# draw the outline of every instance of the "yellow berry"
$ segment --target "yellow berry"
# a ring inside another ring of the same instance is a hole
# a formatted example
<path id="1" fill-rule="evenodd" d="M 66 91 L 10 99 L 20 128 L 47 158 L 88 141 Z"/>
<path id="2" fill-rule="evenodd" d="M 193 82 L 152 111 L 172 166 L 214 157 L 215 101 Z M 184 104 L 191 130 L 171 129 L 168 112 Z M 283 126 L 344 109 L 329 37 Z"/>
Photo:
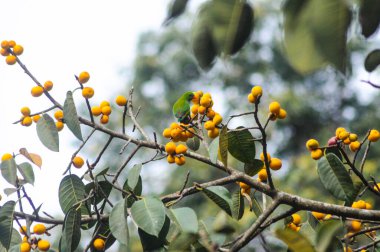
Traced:
<path id="1" fill-rule="evenodd" d="M 269 105 L 269 109 L 270 113 L 275 114 L 273 115 L 278 115 L 280 111 L 281 108 L 280 103 L 279 103 L 275 101 L 273 103 L 272 101 Z"/>
<path id="2" fill-rule="evenodd" d="M 275 158 L 271 158 L 271 160 L 269 166 L 272 170 L 278 170 L 282 167 L 282 163 L 281 159 Z"/>
<path id="3" fill-rule="evenodd" d="M 0 54 L 3 56 L 8 56 L 9 54 L 9 53 L 7 49 L 1 48 L 0 50 Z"/>
<path id="4" fill-rule="evenodd" d="M 22 241 L 24 242 L 28 242 L 28 237 L 27 236 L 23 236 Z"/>
<path id="5" fill-rule="evenodd" d="M 33 228 L 33 232 L 36 234 L 40 235 L 45 233 L 46 232 L 46 228 L 44 224 L 36 224 Z"/>
<path id="6" fill-rule="evenodd" d="M 368 135 L 368 140 L 371 142 L 375 142 L 379 140 L 380 138 L 380 132 L 378 130 L 374 129 L 373 128 L 370 132 L 369 137 Z"/>
<path id="7" fill-rule="evenodd" d="M 61 131 L 64 127 L 64 123 L 62 121 L 58 121 L 54 124 L 56 124 L 56 127 L 58 131 Z"/>
<path id="8" fill-rule="evenodd" d="M 91 108 L 91 112 L 94 116 L 98 116 L 101 115 L 102 111 L 100 107 L 98 106 L 94 106 Z"/>
<path id="9" fill-rule="evenodd" d="M 194 104 L 191 108 L 191 113 L 196 114 L 198 113 L 199 105 L 198 104 Z"/>
<path id="10" fill-rule="evenodd" d="M 22 226 L 19 228 L 19 232 L 24 235 L 25 234 L 27 233 L 27 227 L 26 226 Z M 3 159 L 2 161 L 4 161 Z"/>
<path id="11" fill-rule="evenodd" d="M 105 106 L 101 108 L 102 114 L 105 115 L 110 115 L 112 112 L 112 108 L 109 106 Z"/>
<path id="12" fill-rule="evenodd" d="M 174 122 L 170 124 L 170 128 L 172 129 L 176 129 L 181 127 L 180 126 L 178 123 Z"/>
<path id="13" fill-rule="evenodd" d="M 7 57 L 6 55 L 6 63 L 9 65 L 14 65 L 16 62 L 16 56 L 12 55 L 8 55 Z"/>
<path id="14" fill-rule="evenodd" d="M 216 114 L 216 112 L 210 108 L 207 110 L 206 116 L 210 119 L 213 119 Z"/>
<path id="15" fill-rule="evenodd" d="M 241 189 L 246 189 L 244 190 L 249 189 L 251 188 L 250 185 L 245 184 L 244 182 L 239 182 L 239 185 Z"/>
<path id="16" fill-rule="evenodd" d="M 256 97 L 251 93 L 249 94 L 248 94 L 247 98 L 250 103 L 255 103 L 256 101 Z"/>
<path id="17" fill-rule="evenodd" d="M 45 82 L 44 84 L 44 88 L 47 92 L 48 91 L 52 90 L 53 86 L 53 82 L 49 80 Z"/>
<path id="18" fill-rule="evenodd" d="M 165 130 L 164 128 L 163 135 L 165 138 L 170 138 L 171 136 L 171 129 L 170 128 L 166 128 Z"/>
<path id="19" fill-rule="evenodd" d="M 171 132 L 171 136 L 173 139 L 177 139 L 178 140 L 181 134 L 181 129 L 179 128 L 174 128 L 176 129 L 172 129 Z"/>
<path id="20" fill-rule="evenodd" d="M 359 141 L 353 141 L 355 142 L 351 142 L 349 146 L 349 147 L 352 152 L 356 152 L 360 147 L 360 145 L 361 145 Z"/>
<path id="21" fill-rule="evenodd" d="M 167 162 L 170 163 L 175 163 L 175 157 L 174 156 L 169 154 L 167 157 Z"/>
<path id="22" fill-rule="evenodd" d="M 84 161 L 82 157 L 78 156 L 77 156 L 73 158 L 72 162 L 74 166 L 74 167 L 79 168 L 80 168 L 84 165 Z"/>
<path id="23" fill-rule="evenodd" d="M 22 107 L 20 111 L 21 111 L 22 115 L 26 116 L 30 116 L 31 111 L 29 107 Z"/>
<path id="24" fill-rule="evenodd" d="M 264 162 L 264 154 L 263 151 L 260 155 L 260 159 Z M 271 157 L 269 153 L 267 153 L 267 158 L 270 163 L 271 161 Z"/>
<path id="25" fill-rule="evenodd" d="M 348 136 L 347 138 L 343 140 L 343 143 L 347 145 L 349 145 L 351 142 Z"/>
<path id="26" fill-rule="evenodd" d="M 353 220 L 351 223 L 350 230 L 353 232 L 359 232 L 361 229 L 361 223 L 362 222 L 358 221 Z"/>
<path id="27" fill-rule="evenodd" d="M 10 48 L 14 48 L 14 47 L 16 44 L 17 43 L 13 40 L 9 40 L 8 43 L 8 44 Z"/>
<path id="28" fill-rule="evenodd" d="M 22 242 L 20 245 L 20 252 L 29 252 L 31 249 L 31 245 L 27 242 Z"/>
<path id="29" fill-rule="evenodd" d="M 32 124 L 33 120 L 30 116 L 25 116 L 22 120 L 21 124 L 24 126 L 30 126 Z"/>
<path id="30" fill-rule="evenodd" d="M 104 250 L 105 246 L 105 241 L 103 239 L 99 238 L 98 238 L 94 240 L 93 245 L 94 248 L 99 251 Z"/>
<path id="31" fill-rule="evenodd" d="M 116 104 L 120 106 L 125 106 L 127 103 L 127 98 L 121 95 L 118 95 L 115 100 Z"/>
<path id="32" fill-rule="evenodd" d="M 100 122 L 103 124 L 107 124 L 109 121 L 109 116 L 106 115 L 102 115 L 100 119 Z"/>
<path id="33" fill-rule="evenodd" d="M 202 106 L 199 106 L 198 109 L 198 113 L 202 115 L 205 114 L 206 110 L 206 107 Z"/>
<path id="34" fill-rule="evenodd" d="M 215 128 L 211 130 L 208 130 L 208 137 L 212 138 L 216 138 L 219 134 L 219 129 L 217 128 Z"/>
<path id="35" fill-rule="evenodd" d="M 15 45 L 13 48 L 13 50 L 14 54 L 18 56 L 22 54 L 24 49 L 23 48 L 21 45 Z"/>
<path id="36" fill-rule="evenodd" d="M 336 137 L 339 137 L 339 135 L 343 130 L 345 133 L 346 129 L 342 127 L 338 127 L 335 132 Z"/>
<path id="37" fill-rule="evenodd" d="M 349 137 L 350 141 L 353 142 L 358 140 L 358 138 L 357 134 L 351 133 L 350 132 Z"/>
<path id="38" fill-rule="evenodd" d="M 87 82 L 88 82 L 88 81 L 90 77 L 89 73 L 85 71 L 83 73 L 82 71 L 79 75 L 78 79 L 79 83 L 83 84 Z"/>
<path id="39" fill-rule="evenodd" d="M 40 86 L 34 86 L 31 90 L 31 95 L 34 97 L 38 97 L 42 95 L 44 91 L 44 89 Z"/>
<path id="40" fill-rule="evenodd" d="M 193 98 L 192 99 L 192 103 L 195 104 L 199 104 L 200 98 L 200 97 L 199 93 L 195 92 Z"/>
<path id="41" fill-rule="evenodd" d="M 94 89 L 90 87 L 84 87 L 82 90 L 82 96 L 87 99 L 89 99 L 93 97 L 94 95 Z"/>
<path id="42" fill-rule="evenodd" d="M 316 212 L 313 211 L 312 214 L 316 219 L 321 220 L 325 217 L 325 214 L 324 213 Z"/>
<path id="43" fill-rule="evenodd" d="M 4 39 L 1 43 L 1 47 L 4 49 L 8 49 L 9 47 L 9 41 L 5 40 Z"/>
<path id="44" fill-rule="evenodd" d="M 218 125 L 222 122 L 223 119 L 219 113 L 216 113 L 213 119 L 213 121 L 216 127 Z"/>
<path id="45" fill-rule="evenodd" d="M 211 104 L 211 98 L 209 98 L 205 96 L 203 96 L 200 100 L 200 105 L 205 107 L 209 107 Z"/>
<path id="46" fill-rule="evenodd" d="M 296 224 L 295 226 L 295 224 L 291 222 L 291 223 L 288 224 L 287 227 L 295 231 L 299 231 L 298 230 L 297 228 L 298 228 Z"/>
<path id="47" fill-rule="evenodd" d="M 188 128 L 185 133 L 187 137 L 187 138 L 191 138 L 194 137 L 195 130 L 192 128 Z"/>
<path id="48" fill-rule="evenodd" d="M 266 169 L 264 168 L 262 169 L 258 172 L 258 177 L 260 180 L 261 181 L 265 182 L 265 180 L 266 182 L 268 177 Z"/>
<path id="49" fill-rule="evenodd" d="M 301 222 L 301 216 L 299 214 L 295 213 L 296 214 L 292 214 L 292 222 L 296 225 L 298 226 Z"/>
<path id="50" fill-rule="evenodd" d="M 313 139 L 309 139 L 306 143 L 306 146 L 309 151 L 311 151 L 317 149 L 319 146 L 319 142 L 317 140 Z"/>
<path id="51" fill-rule="evenodd" d="M 366 204 L 365 201 L 361 200 L 357 201 L 352 204 L 352 208 L 360 209 L 364 209 L 366 208 Z"/>
<path id="52" fill-rule="evenodd" d="M 186 153 L 187 149 L 188 148 L 184 145 L 182 144 L 178 144 L 180 145 L 176 146 L 175 153 L 178 154 L 182 154 Z"/>
<path id="53" fill-rule="evenodd" d="M 102 101 L 100 104 L 100 108 L 103 108 L 105 106 L 110 106 L 110 103 L 107 101 Z"/>
<path id="54" fill-rule="evenodd" d="M 2 156 L 1 161 L 5 161 L 13 158 L 13 155 L 9 153 L 6 153 Z"/>
<path id="55" fill-rule="evenodd" d="M 315 149 L 317 150 L 312 150 L 311 153 L 311 157 L 315 160 L 319 160 L 323 155 L 323 151 L 320 149 Z"/>
<path id="56" fill-rule="evenodd" d="M 63 111 L 61 110 L 59 110 L 55 112 L 54 115 L 55 119 L 59 121 L 61 121 L 64 117 Z"/>
<path id="57" fill-rule="evenodd" d="M 175 163 L 180 166 L 184 164 L 185 164 L 186 161 L 184 156 L 175 156 Z"/>
<path id="58" fill-rule="evenodd" d="M 41 251 L 48 251 L 50 247 L 50 245 L 49 241 L 45 240 L 39 240 L 38 243 L 38 249 Z"/>
<path id="59" fill-rule="evenodd" d="M 176 148 L 176 146 L 174 142 L 168 142 L 165 146 L 165 150 L 167 153 L 172 155 L 175 154 Z"/>
<path id="60" fill-rule="evenodd" d="M 341 140 L 345 140 L 347 137 L 348 139 L 348 137 L 350 133 L 346 131 L 342 130 L 342 132 L 341 130 L 338 136 L 339 139 Z"/>
<path id="61" fill-rule="evenodd" d="M 215 126 L 214 122 L 210 120 L 210 121 L 205 122 L 204 126 L 206 130 L 212 130 L 216 127 Z"/>
<path id="62" fill-rule="evenodd" d="M 285 110 L 281 108 L 279 113 L 278 116 L 279 119 L 285 119 L 287 117 L 287 113 L 286 110 Z"/>
<path id="63" fill-rule="evenodd" d="M 255 98 L 261 96 L 262 96 L 263 91 L 261 86 L 255 86 L 251 89 L 251 93 Z"/>

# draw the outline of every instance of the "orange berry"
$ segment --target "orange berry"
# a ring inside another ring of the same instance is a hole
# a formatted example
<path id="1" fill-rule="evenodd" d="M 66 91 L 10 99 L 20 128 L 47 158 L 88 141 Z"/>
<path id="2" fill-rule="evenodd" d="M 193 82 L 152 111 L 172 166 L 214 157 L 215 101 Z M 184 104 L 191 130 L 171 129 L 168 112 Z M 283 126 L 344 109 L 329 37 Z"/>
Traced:
<path id="1" fill-rule="evenodd" d="M 27 233 L 27 227 L 26 226 L 22 226 L 19 228 L 19 232 L 24 235 L 25 234 Z M 3 159 L 2 161 L 4 161 Z"/>
<path id="2" fill-rule="evenodd" d="M 102 239 L 98 238 L 96 239 L 95 239 L 93 243 L 93 248 L 94 246 L 95 250 L 101 251 L 104 250 L 105 246 L 105 241 Z"/>
<path id="3" fill-rule="evenodd" d="M 210 108 L 207 110 L 206 116 L 210 119 L 213 119 L 216 113 L 215 112 L 215 111 Z"/>
<path id="4" fill-rule="evenodd" d="M 299 226 L 298 228 L 296 224 L 295 226 L 295 224 L 291 222 L 291 223 L 288 224 L 287 227 L 297 232 L 299 229 L 298 230 Z"/>
<path id="5" fill-rule="evenodd" d="M 44 88 L 47 92 L 48 91 L 52 90 L 53 86 L 53 82 L 49 80 L 45 82 L 44 84 Z"/>
<path id="6" fill-rule="evenodd" d="M 80 168 L 84 165 L 84 161 L 82 157 L 78 156 L 77 156 L 73 158 L 72 163 L 74 166 L 74 167 L 79 168 Z"/>
<path id="7" fill-rule="evenodd" d="M 94 106 L 91 108 L 91 112 L 94 116 L 98 116 L 101 115 L 102 111 L 100 107 L 98 106 Z"/>
<path id="8" fill-rule="evenodd" d="M 343 143 L 347 145 L 349 145 L 351 142 L 348 136 L 347 138 L 343 140 Z"/>
<path id="9" fill-rule="evenodd" d="M 210 120 L 210 121 L 205 122 L 204 126 L 206 130 L 212 130 L 216 127 L 215 126 L 214 122 Z"/>
<path id="10" fill-rule="evenodd" d="M 169 154 L 167 157 L 167 162 L 170 163 L 175 163 L 175 157 L 174 156 Z"/>
<path id="11" fill-rule="evenodd" d="M 61 110 L 57 110 L 54 114 L 55 119 L 59 121 L 63 121 L 62 120 L 64 117 L 63 111 Z"/>
<path id="12" fill-rule="evenodd" d="M 261 86 L 255 86 L 251 89 L 251 93 L 255 98 L 261 96 L 262 96 L 263 91 Z"/>
<path id="13" fill-rule="evenodd" d="M 268 177 L 266 169 L 264 168 L 262 169 L 258 172 L 258 177 L 260 180 L 261 181 L 265 182 L 265 180 L 266 182 Z"/>
<path id="14" fill-rule="evenodd" d="M 222 121 L 223 119 L 219 113 L 216 113 L 213 119 L 213 121 L 215 125 L 219 125 Z"/>
<path id="15" fill-rule="evenodd" d="M 287 117 L 287 113 L 286 110 L 285 110 L 281 108 L 279 113 L 278 116 L 279 119 L 285 119 Z"/>
<path id="16" fill-rule="evenodd" d="M 198 113 L 202 115 L 205 114 L 206 110 L 206 107 L 202 106 L 199 106 L 198 109 Z"/>
<path id="17" fill-rule="evenodd" d="M 39 122 L 38 121 L 41 117 L 38 113 L 36 116 L 35 114 L 32 118 L 35 123 Z"/>
<path id="18" fill-rule="evenodd" d="M 118 95 L 115 100 L 116 104 L 120 106 L 125 106 L 127 103 L 127 98 L 121 95 Z"/>
<path id="19" fill-rule="evenodd" d="M 241 189 L 250 189 L 251 188 L 250 185 L 248 185 L 243 182 L 239 182 L 239 185 Z"/>
<path id="20" fill-rule="evenodd" d="M 8 43 L 8 44 L 10 48 L 14 48 L 14 47 L 16 44 L 17 43 L 13 40 L 9 40 Z"/>
<path id="21" fill-rule="evenodd" d="M 342 132 L 341 130 L 338 136 L 339 139 L 343 141 L 344 140 L 349 137 L 349 135 L 350 133 L 346 131 L 342 130 Z"/>
<path id="22" fill-rule="evenodd" d="M 256 101 L 256 97 L 251 93 L 249 94 L 248 94 L 247 98 L 250 103 L 255 103 Z"/>
<path id="23" fill-rule="evenodd" d="M 166 128 L 165 130 L 164 128 L 163 135 L 165 138 L 170 138 L 171 136 L 171 129 L 170 128 Z"/>
<path id="24" fill-rule="evenodd" d="M 323 151 L 320 149 L 314 149 L 316 150 L 312 150 L 310 156 L 311 154 L 311 157 L 315 160 L 319 160 L 323 155 Z"/>
<path id="25" fill-rule="evenodd" d="M 90 76 L 88 72 L 84 71 L 85 72 L 81 72 L 79 75 L 78 79 L 79 83 L 83 84 L 87 82 L 88 82 L 88 81 L 90 78 Z"/>
<path id="26" fill-rule="evenodd" d="M 31 251 L 31 245 L 27 242 L 22 242 L 20 245 L 20 252 L 27 252 Z"/>
<path id="27" fill-rule="evenodd" d="M 40 240 L 38 241 L 38 245 L 37 245 L 39 250 L 42 251 L 48 251 L 50 247 L 50 245 L 49 241 L 45 240 Z"/>
<path id="28" fill-rule="evenodd" d="M 100 108 L 103 108 L 105 106 L 110 106 L 110 103 L 109 102 L 104 100 L 104 102 L 103 100 L 100 104 Z"/>
<path id="29" fill-rule="evenodd" d="M 277 115 L 279 114 L 281 108 L 280 103 L 279 103 L 276 101 L 272 102 L 269 105 L 269 109 L 270 113 Z"/>
<path id="30" fill-rule="evenodd" d="M 171 137 L 174 139 L 179 139 L 179 138 L 181 134 L 181 129 L 179 128 L 174 128 L 176 129 L 172 129 L 171 132 Z"/>
<path id="31" fill-rule="evenodd" d="M 46 232 L 46 228 L 44 224 L 36 224 L 33 228 L 33 232 L 36 234 L 41 235 L 45 233 Z"/>
<path id="32" fill-rule="evenodd" d="M 263 151 L 260 155 L 260 159 L 264 162 L 264 154 Z M 271 157 L 269 153 L 267 153 L 267 158 L 270 163 L 271 161 Z"/>
<path id="33" fill-rule="evenodd" d="M 5 58 L 7 64 L 10 65 L 14 65 L 16 62 L 16 56 L 12 55 L 10 55 L 6 56 L 6 60 Z"/>
<path id="34" fill-rule="evenodd" d="M 28 107 L 22 107 L 20 111 L 21 111 L 22 115 L 26 116 L 30 116 L 31 112 L 30 108 Z"/>
<path id="35" fill-rule="evenodd" d="M 192 99 L 192 103 L 195 104 L 199 104 L 200 98 L 200 97 L 199 93 L 195 92 L 193 98 Z"/>
<path id="36" fill-rule="evenodd" d="M 191 113 L 196 114 L 198 113 L 199 105 L 198 104 L 194 104 L 191 108 Z"/>
<path id="37" fill-rule="evenodd" d="M 0 50 L 0 54 L 3 56 L 8 56 L 9 54 L 9 53 L 7 49 L 1 48 Z"/>
<path id="38" fill-rule="evenodd" d="M 106 115 L 102 115 L 100 119 L 100 122 L 103 124 L 107 124 L 109 121 L 109 116 Z"/>
<path id="39" fill-rule="evenodd" d="M 242 187 L 241 192 L 241 194 L 245 194 L 249 195 L 251 192 L 251 188 L 243 189 Z"/>
<path id="40" fill-rule="evenodd" d="M 57 131 L 61 131 L 64 127 L 64 123 L 62 121 L 58 121 L 54 124 L 56 124 Z"/>
<path id="41" fill-rule="evenodd" d="M 356 152 L 360 147 L 360 145 L 361 145 L 359 141 L 353 141 L 355 142 L 351 142 L 349 146 L 349 147 L 352 152 Z"/>
<path id="42" fill-rule="evenodd" d="M 180 128 L 180 125 L 178 123 L 174 122 L 172 123 L 171 123 L 170 127 L 171 129 L 175 129 Z"/>
<path id="43" fill-rule="evenodd" d="M 343 130 L 345 133 L 346 129 L 342 127 L 338 127 L 335 132 L 336 137 L 339 137 L 339 135 Z"/>
<path id="44" fill-rule="evenodd" d="M 90 87 L 84 87 L 82 90 L 82 96 L 87 99 L 89 99 L 93 97 L 94 95 L 94 89 Z"/>
<path id="45" fill-rule="evenodd" d="M 301 216 L 299 214 L 295 213 L 296 214 L 292 214 L 292 222 L 296 225 L 298 226 L 301 222 Z"/>
<path id="46" fill-rule="evenodd" d="M 269 166 L 272 170 L 278 170 L 282 167 L 282 163 L 281 159 L 275 158 L 271 158 L 271 160 Z"/>
<path id="47" fill-rule="evenodd" d="M 8 49 L 9 47 L 9 41 L 5 40 L 4 39 L 1 43 L 1 47 L 4 49 Z"/>
<path id="48" fill-rule="evenodd" d="M 23 48 L 21 45 L 15 45 L 13 48 L 13 50 L 14 54 L 18 56 L 22 54 L 24 49 Z"/>
<path id="49" fill-rule="evenodd" d="M 112 108 L 109 106 L 105 106 L 101 108 L 103 116 L 104 115 L 110 115 L 112 112 Z"/>
<path id="50" fill-rule="evenodd" d="M 185 164 L 186 161 L 184 156 L 175 156 L 175 163 L 180 166 L 184 164 Z"/>
<path id="51" fill-rule="evenodd" d="M 311 151 L 317 149 L 319 146 L 319 142 L 317 140 L 313 139 L 309 139 L 306 143 L 306 146 L 309 151 Z"/>
<path id="52" fill-rule="evenodd" d="M 182 154 L 186 153 L 187 149 L 188 148 L 184 145 L 182 144 L 178 144 L 180 145 L 176 146 L 175 153 L 178 154 Z"/>
<path id="53" fill-rule="evenodd" d="M 195 134 L 194 136 L 195 130 L 192 128 L 188 128 L 185 133 L 187 137 L 187 138 L 191 138 L 195 136 Z"/>
<path id="54" fill-rule="evenodd" d="M 219 136 L 219 129 L 217 128 L 215 128 L 211 130 L 208 130 L 208 137 L 213 138 L 217 138 L 215 137 Z"/>
<path id="55" fill-rule="evenodd" d="M 33 120 L 30 116 L 25 116 L 22 120 L 21 124 L 24 126 L 30 126 L 32 124 Z"/>
<path id="56" fill-rule="evenodd" d="M 40 86 L 34 86 L 31 90 L 31 95 L 34 97 L 38 97 L 42 95 L 44 91 L 44 89 Z"/>
<path id="57" fill-rule="evenodd" d="M 365 205 L 365 209 L 367 210 L 371 210 L 372 209 L 372 205 L 370 203 L 366 202 Z"/>
<path id="58" fill-rule="evenodd" d="M 172 155 L 175 154 L 176 150 L 176 146 L 174 142 L 168 142 L 165 146 L 165 150 L 167 153 Z"/>
<path id="59" fill-rule="evenodd" d="M 361 228 L 362 225 L 360 221 L 356 221 L 355 220 L 351 221 L 350 231 L 351 230 L 353 232 L 358 232 L 362 229 Z"/>
<path id="60" fill-rule="evenodd" d="M 378 130 L 374 129 L 373 128 L 370 132 L 369 137 L 368 135 L 368 140 L 371 142 L 375 142 L 379 140 L 380 138 L 380 132 Z"/>
<path id="61" fill-rule="evenodd" d="M 326 214 L 318 212 L 314 212 L 313 210 L 312 214 L 316 219 L 321 220 L 325 217 Z"/>
<path id="62" fill-rule="evenodd" d="M 358 138 L 357 134 L 351 133 L 350 132 L 349 137 L 350 141 L 353 142 L 358 140 Z"/>

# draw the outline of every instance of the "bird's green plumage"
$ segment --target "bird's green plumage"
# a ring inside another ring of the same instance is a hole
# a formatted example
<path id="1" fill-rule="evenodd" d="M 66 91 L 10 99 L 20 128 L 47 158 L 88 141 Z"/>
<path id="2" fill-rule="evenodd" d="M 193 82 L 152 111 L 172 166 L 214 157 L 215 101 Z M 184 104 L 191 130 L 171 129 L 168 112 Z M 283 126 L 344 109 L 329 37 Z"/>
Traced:
<path id="1" fill-rule="evenodd" d="M 189 120 L 190 118 L 190 102 L 194 96 L 194 93 L 189 91 L 189 92 L 184 93 L 174 104 L 173 107 L 173 115 L 177 118 L 179 122 L 185 122 Z"/>

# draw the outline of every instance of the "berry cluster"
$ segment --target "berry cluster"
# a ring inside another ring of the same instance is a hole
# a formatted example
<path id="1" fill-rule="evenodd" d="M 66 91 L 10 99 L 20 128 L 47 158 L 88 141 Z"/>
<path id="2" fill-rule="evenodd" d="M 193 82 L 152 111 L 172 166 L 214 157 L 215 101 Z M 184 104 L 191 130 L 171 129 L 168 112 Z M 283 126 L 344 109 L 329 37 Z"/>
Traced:
<path id="1" fill-rule="evenodd" d="M 302 224 L 301 223 L 301 216 L 298 214 L 296 213 L 291 215 L 292 219 L 287 225 L 287 229 L 288 228 L 297 232 L 300 230 Z"/>
<path id="2" fill-rule="evenodd" d="M 3 40 L 1 43 L 1 45 L 0 54 L 6 58 L 5 60 L 8 65 L 14 65 L 17 61 L 17 56 L 21 55 L 22 54 L 24 50 L 22 46 L 17 44 L 16 43 L 14 40 Z"/>
<path id="3" fill-rule="evenodd" d="M 31 95 L 34 97 L 40 97 L 44 92 L 45 91 L 47 92 L 52 90 L 53 86 L 54 85 L 52 81 L 49 80 L 45 82 L 43 86 L 39 85 L 32 87 L 31 91 Z"/>
<path id="4" fill-rule="evenodd" d="M 112 109 L 109 102 L 107 101 L 102 101 L 99 106 L 93 106 L 91 109 L 91 113 L 96 117 L 101 115 L 100 122 L 103 124 L 107 124 L 109 121 L 109 117 L 112 112 Z"/>
<path id="5" fill-rule="evenodd" d="M 316 219 L 321 221 L 322 220 L 329 220 L 331 218 L 331 214 L 328 214 L 317 212 L 312 211 L 311 213 Z"/>
<path id="6" fill-rule="evenodd" d="M 277 170 L 281 169 L 282 165 L 282 163 L 281 159 L 277 158 L 271 157 L 269 153 L 267 153 L 267 157 L 269 164 L 269 168 L 272 170 Z M 264 165 L 258 173 L 258 181 L 261 182 L 266 182 L 268 177 L 268 175 L 266 169 L 265 162 Z M 264 153 L 262 153 L 260 154 L 260 158 L 264 163 L 265 158 L 264 157 Z"/>
<path id="7" fill-rule="evenodd" d="M 181 165 L 185 164 L 186 161 L 184 155 L 187 151 L 187 147 L 185 145 L 181 144 L 180 144 L 177 146 L 173 141 L 169 142 L 165 145 L 165 150 L 168 154 L 167 159 L 168 163 L 176 163 L 177 165 Z"/>
<path id="8" fill-rule="evenodd" d="M 28 252 L 32 249 L 34 250 L 38 248 L 39 251 L 47 251 L 50 249 L 50 245 L 49 241 L 38 238 L 34 236 L 26 236 L 27 232 L 28 234 L 27 227 L 25 226 L 21 226 L 19 232 L 24 235 L 22 242 L 20 245 L 20 252 Z M 31 234 L 38 235 L 42 235 L 46 234 L 49 235 L 47 232 L 45 225 L 41 224 L 36 224 L 33 228 L 33 233 Z"/>

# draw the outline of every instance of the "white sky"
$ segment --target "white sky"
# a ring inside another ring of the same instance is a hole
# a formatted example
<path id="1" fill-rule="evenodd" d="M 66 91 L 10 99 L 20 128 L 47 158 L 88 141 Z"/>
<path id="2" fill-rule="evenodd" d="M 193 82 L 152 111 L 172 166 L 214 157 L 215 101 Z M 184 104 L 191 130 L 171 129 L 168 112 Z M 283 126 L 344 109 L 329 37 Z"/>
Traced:
<path id="1" fill-rule="evenodd" d="M 73 75 L 85 70 L 92 76 L 88 85 L 95 89 L 95 100 L 111 99 L 119 91 L 124 89 L 126 82 L 125 77 L 121 76 L 120 70 L 130 67 L 133 62 L 134 53 L 139 33 L 151 29 L 159 30 L 166 14 L 167 5 L 170 0 L 142 0 L 136 1 L 114 0 L 110 1 L 88 0 L 75 1 L 71 0 L 62 1 L 40 0 L 2 1 L 0 40 L 14 40 L 25 48 L 20 58 L 40 82 L 51 80 L 55 83 L 51 94 L 63 104 L 66 91 L 74 89 L 77 85 Z M 35 200 L 37 205 L 44 202 L 43 210 L 52 213 L 56 212 L 59 208 L 58 197 L 58 187 L 64 170 L 67 166 L 71 156 L 75 150 L 70 144 L 74 138 L 67 128 L 60 133 L 60 153 L 53 153 L 40 144 L 35 129 L 35 123 L 29 128 L 11 124 L 20 118 L 20 107 L 29 106 L 33 113 L 45 109 L 51 105 L 45 97 L 34 98 L 30 94 L 30 90 L 34 84 L 17 65 L 11 66 L 6 65 L 5 59 L 0 57 L 0 155 L 7 152 L 17 152 L 21 147 L 25 147 L 31 152 L 40 154 L 43 159 L 43 166 L 41 170 L 35 169 L 36 180 L 34 188 L 28 185 L 27 190 Z M 1 205 L 7 200 L 2 190 L 10 185 L 0 178 L 0 193 L 3 197 Z M 78 94 L 76 99 L 78 104 L 80 100 Z"/>

